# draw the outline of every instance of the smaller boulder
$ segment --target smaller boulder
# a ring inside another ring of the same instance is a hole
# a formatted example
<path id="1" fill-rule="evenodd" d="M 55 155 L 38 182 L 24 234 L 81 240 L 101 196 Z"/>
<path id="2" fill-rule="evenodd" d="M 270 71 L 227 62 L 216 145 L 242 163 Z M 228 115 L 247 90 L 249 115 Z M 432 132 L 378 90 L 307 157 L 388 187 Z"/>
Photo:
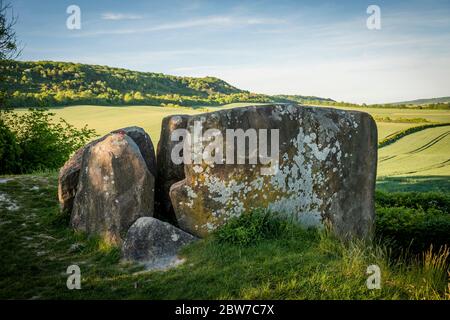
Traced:
<path id="1" fill-rule="evenodd" d="M 151 217 L 141 217 L 129 229 L 122 247 L 122 256 L 125 260 L 138 262 L 144 264 L 146 269 L 159 270 L 163 270 L 175 266 L 182 261 L 176 256 L 180 248 L 196 240 L 197 238 L 177 228 L 170 224 Z"/>

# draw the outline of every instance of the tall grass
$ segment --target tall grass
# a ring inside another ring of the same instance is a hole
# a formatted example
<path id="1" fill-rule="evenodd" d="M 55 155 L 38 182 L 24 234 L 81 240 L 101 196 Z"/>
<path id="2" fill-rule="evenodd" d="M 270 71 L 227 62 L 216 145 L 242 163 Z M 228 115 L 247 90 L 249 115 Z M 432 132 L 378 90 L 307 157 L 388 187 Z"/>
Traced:
<path id="1" fill-rule="evenodd" d="M 392 250 L 390 240 L 375 239 L 363 240 L 355 239 L 345 242 L 338 240 L 328 229 L 318 230 L 307 230 L 290 222 L 280 223 L 280 215 L 258 210 L 233 220 L 228 224 L 216 231 L 213 240 L 223 245 L 241 248 L 243 243 L 232 235 L 240 234 L 243 226 L 273 224 L 273 227 L 250 228 L 245 237 L 245 247 L 250 245 L 256 248 L 263 248 L 268 239 L 289 243 L 306 236 L 313 245 L 309 254 L 314 254 L 317 265 L 314 273 L 310 277 L 307 287 L 314 283 L 325 290 L 333 289 L 335 293 L 324 293 L 318 298 L 335 299 L 359 298 L 396 299 L 449 299 L 449 293 L 449 258 L 450 250 L 446 245 L 435 249 L 432 245 L 426 250 L 419 254 L 412 252 L 406 247 L 399 256 L 397 250 Z M 368 276 L 366 272 L 369 265 L 376 265 L 381 269 L 382 291 L 369 293 L 364 284 Z M 306 285 L 292 278 L 289 283 L 282 282 L 282 290 L 295 289 Z M 261 289 L 270 297 L 269 289 L 273 290 L 268 281 Z M 260 297 L 254 292 L 250 297 Z M 325 263 L 328 267 L 322 268 L 321 263 Z"/>

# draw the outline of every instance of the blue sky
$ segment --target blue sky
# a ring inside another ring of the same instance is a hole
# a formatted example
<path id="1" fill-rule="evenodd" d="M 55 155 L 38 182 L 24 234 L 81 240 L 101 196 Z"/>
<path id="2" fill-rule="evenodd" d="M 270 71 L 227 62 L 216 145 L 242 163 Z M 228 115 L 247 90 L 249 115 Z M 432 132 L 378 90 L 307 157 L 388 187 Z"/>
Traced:
<path id="1" fill-rule="evenodd" d="M 18 36 L 24 47 L 20 60 L 47 60 L 68 61 L 106 65 L 142 71 L 148 71 L 187 76 L 216 76 L 240 88 L 260 93 L 314 95 L 352 102 L 379 103 L 450 95 L 450 1 L 263 1 L 155 1 L 59 0 L 51 1 L 13 0 L 12 4 L 19 19 L 16 29 Z M 381 8 L 381 30 L 370 30 L 366 27 L 367 7 L 373 3 Z M 81 30 L 70 30 L 66 27 L 67 7 L 74 4 L 81 8 Z"/>

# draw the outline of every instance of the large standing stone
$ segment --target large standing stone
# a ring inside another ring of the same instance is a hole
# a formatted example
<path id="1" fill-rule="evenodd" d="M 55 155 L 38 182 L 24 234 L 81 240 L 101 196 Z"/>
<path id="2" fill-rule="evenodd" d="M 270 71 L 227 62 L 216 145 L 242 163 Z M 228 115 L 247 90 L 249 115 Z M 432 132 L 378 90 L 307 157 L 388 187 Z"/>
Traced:
<path id="1" fill-rule="evenodd" d="M 186 128 L 188 118 L 190 117 L 187 115 L 173 115 L 164 118 L 162 121 L 161 133 L 157 151 L 157 171 L 155 189 L 155 217 L 172 223 L 177 224 L 175 215 L 169 194 L 170 188 L 174 183 L 184 179 L 184 164 L 175 164 L 171 159 L 171 155 L 173 148 L 177 142 L 172 141 L 171 136 L 174 130 Z"/>
<path id="2" fill-rule="evenodd" d="M 136 143 L 126 133 L 112 133 L 102 140 L 84 151 L 77 192 L 75 197 L 73 210 L 71 216 L 71 226 L 78 230 L 82 230 L 90 234 L 98 234 L 113 243 L 120 243 L 130 226 L 141 216 L 153 216 L 154 192 L 154 178 L 148 169 L 143 157 Z"/>
<path id="3" fill-rule="evenodd" d="M 180 261 L 177 256 L 181 247 L 195 240 L 195 237 L 177 228 L 170 224 L 151 217 L 141 217 L 129 229 L 122 247 L 122 257 L 126 260 L 139 262 L 145 264 L 148 269 L 163 269 L 175 265 Z"/>
<path id="4" fill-rule="evenodd" d="M 104 140 L 104 139 L 110 135 L 108 134 L 100 138 L 91 142 L 77 151 L 64 165 L 60 170 L 58 180 L 58 196 L 61 210 L 69 213 L 72 211 L 74 199 L 77 191 L 79 176 L 83 154 L 85 150 Z M 154 177 L 156 174 L 156 161 L 153 144 L 148 134 L 141 127 L 128 127 L 113 131 L 112 133 L 124 133 L 130 137 L 137 144 L 149 170 Z"/>
<path id="5" fill-rule="evenodd" d="M 265 175 L 261 174 L 261 168 L 268 168 L 258 160 L 258 164 L 248 164 L 248 145 L 246 145 L 246 164 L 207 164 L 204 160 L 199 164 L 185 164 L 185 179 L 172 185 L 170 194 L 179 226 L 187 232 L 202 237 L 231 218 L 256 208 L 268 208 L 273 211 L 284 213 L 306 225 L 317 226 L 328 225 L 340 238 L 357 237 L 365 237 L 371 234 L 374 220 L 374 194 L 377 158 L 377 131 L 375 122 L 369 114 L 362 112 L 337 110 L 329 108 L 288 105 L 267 105 L 230 109 L 189 117 L 187 127 L 191 133 L 196 122 L 200 121 L 204 132 L 209 129 L 218 129 L 223 136 L 224 144 L 223 154 L 235 143 L 226 139 L 226 129 L 279 129 L 279 165 L 274 167 L 274 174 Z M 208 145 L 212 141 L 202 140 L 201 147 Z M 260 144 L 257 154 L 263 153 Z"/>

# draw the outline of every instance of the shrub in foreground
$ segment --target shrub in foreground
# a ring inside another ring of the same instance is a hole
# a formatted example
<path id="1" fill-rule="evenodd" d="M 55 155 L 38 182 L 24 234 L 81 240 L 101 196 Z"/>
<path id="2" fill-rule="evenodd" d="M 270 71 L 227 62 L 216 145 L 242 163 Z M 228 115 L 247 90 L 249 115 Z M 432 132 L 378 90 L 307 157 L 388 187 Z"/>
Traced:
<path id="1" fill-rule="evenodd" d="M 401 207 L 384 207 L 376 209 L 376 234 L 379 239 L 391 241 L 394 249 L 408 250 L 412 253 L 418 253 L 424 251 L 432 245 L 437 248 L 445 245 L 450 246 L 450 215 L 437 209 L 431 208 L 427 210 Z"/>
<path id="2" fill-rule="evenodd" d="M 0 173 L 13 173 L 17 171 L 20 166 L 20 150 L 18 145 L 14 134 L 4 122 L 1 118 L 0 120 Z"/>
<path id="3" fill-rule="evenodd" d="M 95 136 L 95 131 L 87 128 L 78 129 L 61 118 L 58 122 L 53 119 L 54 114 L 44 109 L 29 109 L 29 111 L 23 114 L 19 114 L 15 112 L 2 112 L 1 133 L 2 140 L 7 139 L 10 144 L 9 148 L 15 150 L 14 159 L 10 156 L 4 153 L 0 154 L 1 166 L 0 174 L 8 174 L 27 173 L 39 170 L 56 169 L 62 166 L 72 153 L 84 145 Z M 14 166 L 10 165 L 13 161 L 17 164 Z"/>
<path id="4" fill-rule="evenodd" d="M 432 245 L 436 248 L 446 245 L 450 247 L 450 197 L 447 193 L 431 192 L 399 192 L 389 193 L 376 191 L 376 234 L 379 239 L 390 242 L 393 249 L 415 253 L 421 253 Z"/>
<path id="5" fill-rule="evenodd" d="M 410 208 L 427 210 L 431 208 L 437 209 L 443 212 L 450 213 L 450 194 L 446 193 L 438 192 L 392 192 L 390 193 L 377 190 L 375 194 L 375 199 L 377 207 L 403 207 Z"/>

